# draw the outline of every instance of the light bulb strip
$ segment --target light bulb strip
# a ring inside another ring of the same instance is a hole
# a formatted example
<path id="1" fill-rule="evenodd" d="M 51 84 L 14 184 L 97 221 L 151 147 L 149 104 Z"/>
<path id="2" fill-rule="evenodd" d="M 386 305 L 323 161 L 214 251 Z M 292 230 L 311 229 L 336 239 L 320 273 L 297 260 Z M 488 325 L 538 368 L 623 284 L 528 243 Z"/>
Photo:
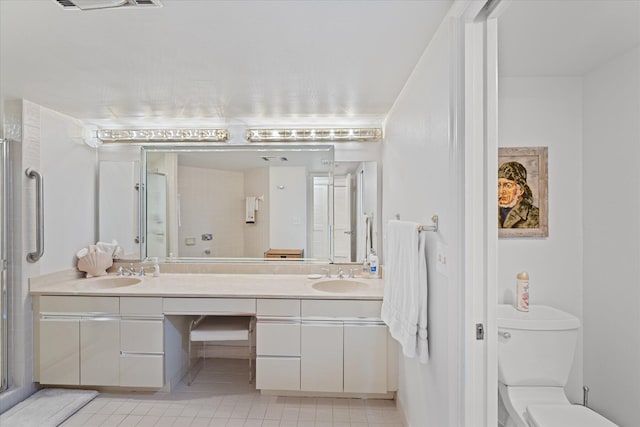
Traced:
<path id="1" fill-rule="evenodd" d="M 248 129 L 246 133 L 246 139 L 250 142 L 311 142 L 342 141 L 378 141 L 382 139 L 382 129 L 378 128 L 289 128 L 271 129 L 261 128 L 259 129 Z"/>
<path id="2" fill-rule="evenodd" d="M 189 129 L 99 129 L 97 132 L 97 138 L 103 142 L 107 143 L 126 142 L 226 142 L 229 138 L 229 133 L 227 129 L 208 129 L 193 128 Z"/>

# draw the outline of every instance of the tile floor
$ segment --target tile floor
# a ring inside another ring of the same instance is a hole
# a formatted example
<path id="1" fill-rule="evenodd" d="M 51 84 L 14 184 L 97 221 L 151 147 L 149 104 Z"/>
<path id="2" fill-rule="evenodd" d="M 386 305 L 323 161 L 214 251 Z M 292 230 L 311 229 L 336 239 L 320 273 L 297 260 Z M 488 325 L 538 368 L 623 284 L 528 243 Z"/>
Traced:
<path id="1" fill-rule="evenodd" d="M 62 427 L 95 427 L 99 426 L 140 427 L 158 426 L 197 427 L 403 427 L 402 418 L 393 400 L 369 399 L 313 398 L 264 396 L 255 390 L 255 384 L 248 384 L 246 360 L 208 359 L 190 387 L 181 382 L 172 392 L 154 392 L 102 393 L 64 423 Z"/>

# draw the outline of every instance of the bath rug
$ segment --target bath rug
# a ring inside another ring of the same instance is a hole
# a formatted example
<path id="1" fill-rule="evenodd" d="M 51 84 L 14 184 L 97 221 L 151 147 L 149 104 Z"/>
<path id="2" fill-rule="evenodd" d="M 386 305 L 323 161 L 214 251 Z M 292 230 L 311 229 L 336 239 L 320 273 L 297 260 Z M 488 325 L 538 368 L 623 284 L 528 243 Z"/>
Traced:
<path id="1" fill-rule="evenodd" d="M 0 426 L 5 427 L 56 427 L 58 426 L 98 395 L 98 391 L 88 390 L 82 390 L 60 389 L 50 388 L 52 389 L 43 389 L 37 392 L 4 413 L 0 415 Z"/>

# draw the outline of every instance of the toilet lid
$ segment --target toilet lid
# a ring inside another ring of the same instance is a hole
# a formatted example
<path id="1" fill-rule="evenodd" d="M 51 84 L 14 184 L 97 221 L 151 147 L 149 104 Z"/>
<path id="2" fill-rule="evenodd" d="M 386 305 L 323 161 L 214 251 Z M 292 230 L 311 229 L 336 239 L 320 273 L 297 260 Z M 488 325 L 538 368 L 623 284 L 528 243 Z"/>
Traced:
<path id="1" fill-rule="evenodd" d="M 584 406 L 578 405 L 529 405 L 527 408 L 527 416 L 528 420 L 533 427 L 618 427 L 617 425 L 600 415 Z"/>

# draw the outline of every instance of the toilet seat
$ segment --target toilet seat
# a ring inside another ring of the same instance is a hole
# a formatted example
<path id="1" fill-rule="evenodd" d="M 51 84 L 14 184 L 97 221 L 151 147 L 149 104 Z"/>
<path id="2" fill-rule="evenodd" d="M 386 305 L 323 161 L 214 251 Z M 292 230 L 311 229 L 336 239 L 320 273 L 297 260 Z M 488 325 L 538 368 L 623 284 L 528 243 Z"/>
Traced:
<path id="1" fill-rule="evenodd" d="M 617 425 L 595 412 L 586 407 L 579 405 L 528 405 L 526 412 L 526 419 L 532 427 L 618 427 Z"/>

